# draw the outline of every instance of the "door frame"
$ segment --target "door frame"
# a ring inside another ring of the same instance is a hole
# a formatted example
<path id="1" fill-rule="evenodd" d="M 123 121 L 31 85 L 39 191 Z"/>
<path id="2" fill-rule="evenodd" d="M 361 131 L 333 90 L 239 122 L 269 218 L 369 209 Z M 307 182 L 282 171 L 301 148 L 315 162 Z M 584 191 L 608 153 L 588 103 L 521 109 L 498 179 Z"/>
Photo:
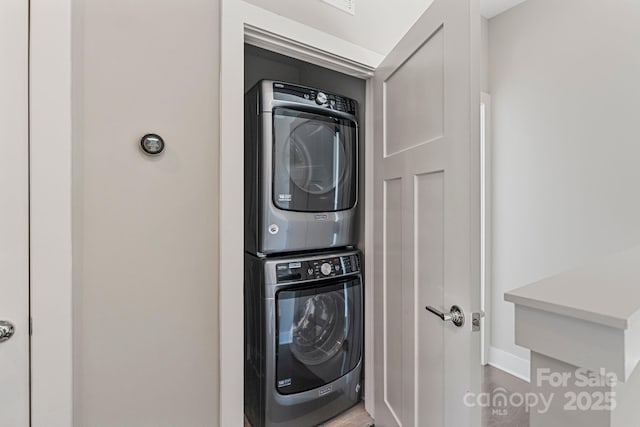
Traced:
<path id="1" fill-rule="evenodd" d="M 3 248 L 0 263 L 0 320 L 10 322 L 14 328 L 14 333 L 7 342 L 0 343 L 0 396 L 12 396 L 0 404 L 0 425 L 28 425 L 30 421 L 30 376 L 29 247 L 28 242 L 29 224 L 28 107 L 28 39 L 29 33 L 28 4 L 27 0 L 8 0 L 0 3 L 0 87 L 0 130 L 2 157 L 0 161 L 0 197 L 3 209 L 1 232 Z"/>
<path id="2" fill-rule="evenodd" d="M 372 146 L 371 85 L 369 80 L 382 60 L 382 55 L 300 23 L 244 2 L 233 0 L 221 0 L 220 147 L 220 324 L 220 389 L 220 425 L 242 425 L 244 407 L 243 380 L 243 359 L 237 356 L 243 353 L 243 276 L 237 273 L 243 271 L 243 239 L 238 238 L 238 230 L 244 229 L 243 216 L 237 214 L 243 209 L 244 153 L 243 143 L 237 143 L 244 140 L 244 58 L 242 54 L 246 43 L 366 80 L 366 119 L 365 146 Z M 372 262 L 365 262 L 365 274 L 367 278 L 365 285 L 365 401 L 366 409 L 373 415 L 373 337 L 373 303 Z M 365 197 L 365 246 L 363 252 L 366 260 L 373 249 L 373 198 Z M 372 189 L 373 150 L 365 150 L 365 192 L 370 193 Z"/>
<path id="3" fill-rule="evenodd" d="M 72 0 L 24 0 L 29 2 L 29 116 L 30 176 L 30 311 L 32 319 L 31 356 L 31 426 L 71 426 L 73 418 L 72 317 L 72 110 Z"/>
<path id="4" fill-rule="evenodd" d="M 492 177 L 492 159 L 493 155 L 492 134 L 491 95 L 484 91 L 480 93 L 481 114 L 480 119 L 480 136 L 481 140 L 480 167 L 481 187 L 480 191 L 481 231 L 481 310 L 484 314 L 481 320 L 481 362 L 482 366 L 489 364 L 490 356 L 492 309 L 491 305 L 492 295 L 492 202 L 493 198 L 492 193 L 493 184 Z"/>

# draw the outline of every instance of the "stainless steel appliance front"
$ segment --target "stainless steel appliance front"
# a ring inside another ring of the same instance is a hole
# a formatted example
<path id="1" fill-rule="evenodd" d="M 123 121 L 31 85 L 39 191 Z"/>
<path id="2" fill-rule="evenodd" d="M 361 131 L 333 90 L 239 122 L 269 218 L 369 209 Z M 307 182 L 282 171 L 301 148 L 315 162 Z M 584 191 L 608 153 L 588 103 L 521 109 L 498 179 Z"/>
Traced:
<path id="1" fill-rule="evenodd" d="M 245 251 L 256 254 L 269 254 L 351 246 L 357 243 L 358 133 L 355 101 L 339 96 L 300 86 L 266 80 L 257 84 L 245 97 Z"/>
<path id="2" fill-rule="evenodd" d="M 353 406 L 361 399 L 361 374 L 363 339 L 363 292 L 359 251 L 341 251 L 294 257 L 259 258 L 249 254 L 245 256 L 245 412 L 254 427 L 293 427 L 317 425 Z"/>

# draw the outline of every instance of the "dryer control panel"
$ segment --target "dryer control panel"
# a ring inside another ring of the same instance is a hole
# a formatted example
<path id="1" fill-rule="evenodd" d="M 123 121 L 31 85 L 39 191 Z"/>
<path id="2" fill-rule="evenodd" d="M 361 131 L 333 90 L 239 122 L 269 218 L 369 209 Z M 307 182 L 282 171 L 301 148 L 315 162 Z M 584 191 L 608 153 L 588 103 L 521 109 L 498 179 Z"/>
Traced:
<path id="1" fill-rule="evenodd" d="M 291 261 L 276 264 L 276 277 L 278 283 L 308 281 L 342 276 L 360 272 L 360 259 L 358 255 L 354 255 L 331 257 L 326 258 L 301 261 Z"/>
<path id="2" fill-rule="evenodd" d="M 355 115 L 357 108 L 357 102 L 351 99 L 330 93 L 315 89 L 283 83 L 275 82 L 273 86 L 274 99 L 283 100 L 324 107 L 330 109 Z"/>

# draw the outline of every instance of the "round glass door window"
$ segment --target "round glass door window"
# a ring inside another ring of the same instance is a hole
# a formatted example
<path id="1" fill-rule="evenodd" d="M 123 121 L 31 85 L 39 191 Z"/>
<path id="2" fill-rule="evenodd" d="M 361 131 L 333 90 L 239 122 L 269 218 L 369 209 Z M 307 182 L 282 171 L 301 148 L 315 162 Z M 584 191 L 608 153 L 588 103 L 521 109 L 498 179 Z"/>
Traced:
<path id="1" fill-rule="evenodd" d="M 345 302 L 340 293 L 332 293 L 313 296 L 296 303 L 292 333 L 291 351 L 298 360 L 307 365 L 318 365 L 327 361 L 338 353 L 345 341 L 348 332 L 345 326 L 347 319 L 345 315 Z"/>
<path id="2" fill-rule="evenodd" d="M 357 193 L 357 124 L 353 121 L 342 118 L 284 108 L 275 108 L 273 116 L 273 201 L 276 207 L 285 210 L 305 212 L 328 212 L 349 209 L 355 206 Z"/>
<path id="3" fill-rule="evenodd" d="M 283 148 L 281 161 L 294 184 L 303 191 L 315 195 L 320 195 L 335 190 L 336 186 L 343 181 L 346 167 L 347 156 L 344 145 L 341 141 L 337 140 L 335 128 L 324 123 L 313 120 L 307 120 L 293 129 Z"/>
<path id="4" fill-rule="evenodd" d="M 276 386 L 279 393 L 290 394 L 317 388 L 337 379 L 354 369 L 361 359 L 362 337 L 362 292 L 360 278 L 312 287 L 288 288 L 276 293 L 277 321 L 276 369 Z"/>

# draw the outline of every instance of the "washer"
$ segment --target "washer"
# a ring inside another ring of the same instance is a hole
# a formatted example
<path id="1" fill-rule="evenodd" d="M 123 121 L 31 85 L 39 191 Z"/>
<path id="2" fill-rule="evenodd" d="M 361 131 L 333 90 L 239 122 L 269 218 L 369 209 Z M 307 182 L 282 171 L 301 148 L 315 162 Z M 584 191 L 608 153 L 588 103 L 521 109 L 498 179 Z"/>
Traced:
<path id="1" fill-rule="evenodd" d="M 245 253 L 245 412 L 253 427 L 296 427 L 317 425 L 337 415 L 361 400 L 361 375 L 363 340 L 363 290 L 359 251 L 354 250 L 293 257 L 261 258 Z"/>
<path id="2" fill-rule="evenodd" d="M 255 254 L 270 254 L 352 246 L 356 244 L 358 185 L 358 137 L 357 104 L 354 100 L 320 90 L 282 82 L 263 80 L 246 93 L 245 101 L 245 251 Z"/>

